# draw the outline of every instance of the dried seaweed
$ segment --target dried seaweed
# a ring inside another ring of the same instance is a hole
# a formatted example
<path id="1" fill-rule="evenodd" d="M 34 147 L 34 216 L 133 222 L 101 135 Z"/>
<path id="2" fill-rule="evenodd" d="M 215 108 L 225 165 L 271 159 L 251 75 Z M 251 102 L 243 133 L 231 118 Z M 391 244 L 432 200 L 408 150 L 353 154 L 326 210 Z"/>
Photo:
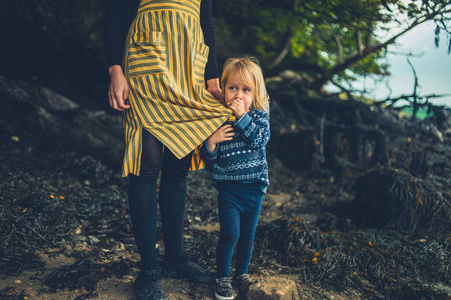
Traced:
<path id="1" fill-rule="evenodd" d="M 75 229 L 82 228 L 85 236 L 93 235 L 99 240 L 107 241 L 113 239 L 119 240 L 131 237 L 130 223 L 123 188 L 112 184 L 105 187 L 104 185 L 95 186 L 95 181 L 81 183 L 69 173 L 62 177 L 56 172 L 46 172 L 34 173 L 17 170 L 15 174 L 11 173 L 3 177 L 0 199 L 0 269 L 2 274 L 9 275 L 18 274 L 24 270 L 39 269 L 44 265 L 35 251 L 71 241 L 74 236 Z M 70 169 L 76 174 L 78 172 L 74 169 Z M 90 159 L 84 162 L 89 163 Z M 85 163 L 82 167 L 86 167 Z"/>
<path id="2" fill-rule="evenodd" d="M 308 222 L 302 221 L 296 218 L 281 218 L 265 226 L 258 228 L 256 235 L 260 242 L 260 247 L 276 250 L 280 255 L 280 261 L 285 264 L 290 265 L 298 265 L 300 261 L 304 264 L 307 260 L 311 260 L 313 255 L 322 248 L 324 247 L 324 236 L 318 227 Z"/>
<path id="3" fill-rule="evenodd" d="M 451 236 L 445 236 L 430 232 L 422 232 L 424 238 L 418 239 L 409 239 L 392 230 L 355 230 L 339 231 L 335 228 L 330 231 L 322 231 L 318 228 L 330 228 L 330 224 L 319 224 L 327 219 L 318 220 L 318 227 L 293 218 L 291 219 L 279 219 L 259 229 L 256 241 L 257 252 L 263 257 L 271 253 L 275 254 L 279 263 L 293 267 L 297 267 L 298 275 L 308 283 L 339 291 L 350 289 L 358 290 L 374 299 L 422 299 L 420 295 L 427 295 L 428 299 L 445 299 L 444 294 L 434 288 L 433 283 L 451 284 Z"/>
<path id="4" fill-rule="evenodd" d="M 350 217 L 359 225 L 372 228 L 378 228 L 385 227 L 392 228 L 405 233 L 412 234 L 419 229 L 432 229 L 446 232 L 451 230 L 451 198 L 449 194 L 440 192 L 440 190 L 435 188 L 434 182 L 417 178 L 404 171 L 394 169 L 384 168 L 370 171 L 356 180 L 356 195 L 351 207 L 352 211 Z"/>
<path id="5" fill-rule="evenodd" d="M 22 291 L 20 292 L 16 291 L 13 287 L 9 287 L 9 286 L 0 291 L 0 299 L 5 300 L 24 300 L 28 299 L 27 295 Z"/>
<path id="6" fill-rule="evenodd" d="M 124 260 L 102 264 L 97 263 L 85 258 L 81 258 L 74 263 L 68 266 L 64 266 L 52 272 L 46 279 L 44 283 L 48 286 L 48 290 L 53 293 L 59 290 L 66 290 L 84 289 L 90 291 L 94 291 L 98 281 L 104 279 L 116 276 L 120 278 L 128 272 L 130 265 Z"/>
<path id="7" fill-rule="evenodd" d="M 14 274 L 19 273 L 25 268 L 40 268 L 42 265 L 34 251 L 37 248 L 53 245 L 70 235 L 70 233 L 78 223 L 75 217 L 75 211 L 74 207 L 68 206 L 66 201 L 63 196 L 59 197 L 49 193 L 47 194 L 35 194 L 27 195 L 23 198 L 11 197 L 9 202 L 3 202 L 0 207 L 0 255 L 2 258 L 0 261 L 0 267 L 5 274 Z"/>
<path id="8" fill-rule="evenodd" d="M 317 288 L 339 291 L 358 291 L 370 299 L 450 299 L 438 288 L 438 282 L 447 287 L 451 285 L 451 245 L 449 203 L 449 145 L 435 145 L 428 156 L 431 173 L 420 180 L 403 171 L 388 169 L 371 170 L 355 183 L 357 194 L 348 213 L 362 218 L 353 218 L 355 224 L 348 219 L 330 214 L 322 214 L 315 223 L 304 222 L 296 218 L 284 218 L 258 227 L 250 273 L 257 275 L 289 273 L 298 277 L 297 283 L 303 283 L 313 291 Z M 0 158 L 4 163 L 0 168 L 0 268 L 3 276 L 19 273 L 23 270 L 41 268 L 45 265 L 36 254 L 50 246 L 54 247 L 54 255 L 61 254 L 76 261 L 54 271 L 45 281 L 48 291 L 75 289 L 84 290 L 78 300 L 96 297 L 95 284 L 101 279 L 111 277 L 120 278 L 135 267 L 135 257 L 129 260 L 133 242 L 126 201 L 127 181 L 117 179 L 117 175 L 95 158 L 74 152 L 64 152 L 64 141 L 51 136 L 43 141 L 42 137 L 17 133 L 10 118 L 5 124 L 0 147 Z M 218 222 L 215 190 L 211 188 L 209 174 L 198 172 L 190 177 L 185 225 L 185 246 L 189 254 L 202 266 L 214 269 L 218 232 L 197 231 L 197 226 Z M 300 196 L 292 197 L 290 201 L 305 201 L 307 194 L 312 201 L 302 207 L 302 212 L 296 211 L 291 213 L 316 213 L 328 208 L 331 201 L 348 201 L 338 183 L 342 181 L 354 187 L 355 171 L 334 179 L 331 172 L 322 168 L 318 170 L 331 184 L 325 187 L 323 181 L 314 183 L 311 178 L 292 172 L 284 165 L 271 163 L 271 190 L 291 194 L 291 189 L 301 183 Z M 412 144 L 406 144 L 404 149 L 392 143 L 389 149 L 402 154 L 390 156 L 392 165 L 408 170 L 409 156 L 402 160 L 403 153 L 412 148 Z M 28 296 L 23 292 L 4 289 L 0 293 L 0 299 L 23 299 Z M 126 240 L 119 253 L 113 247 Z M 20 143 L 11 140 L 12 135 L 20 135 Z M 288 204 L 283 206 L 283 213 L 294 207 Z M 351 188 L 346 193 L 351 195 L 355 189 Z M 161 234 L 157 239 L 161 245 Z M 318 293 L 318 299 L 325 295 Z"/>

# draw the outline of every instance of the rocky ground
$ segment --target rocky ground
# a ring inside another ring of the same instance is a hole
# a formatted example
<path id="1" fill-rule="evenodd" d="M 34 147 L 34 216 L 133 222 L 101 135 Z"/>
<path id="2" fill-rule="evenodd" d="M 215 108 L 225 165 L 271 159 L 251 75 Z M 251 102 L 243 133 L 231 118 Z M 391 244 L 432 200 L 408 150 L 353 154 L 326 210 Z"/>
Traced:
<path id="1" fill-rule="evenodd" d="M 339 173 L 321 170 L 306 172 L 292 169 L 284 159 L 270 152 L 269 158 L 271 185 L 264 199 L 250 271 L 252 275 L 262 281 L 283 278 L 295 281 L 299 299 L 451 299 L 451 239 L 449 223 L 450 211 L 450 143 L 445 131 L 427 129 L 421 124 L 422 131 L 434 133 L 422 139 L 420 132 L 405 129 L 388 143 L 387 154 L 389 161 L 386 165 L 367 169 L 350 164 Z M 133 299 L 132 283 L 137 274 L 139 258 L 133 241 L 127 207 L 127 180 L 120 178 L 121 129 L 120 116 L 82 109 L 69 100 L 49 90 L 0 77 L 0 221 L 0 299 Z M 216 191 L 210 185 L 210 172 L 206 170 L 190 173 L 185 224 L 185 246 L 189 254 L 202 266 L 215 269 L 214 259 L 219 227 L 216 205 Z M 214 299 L 213 286 L 204 284 L 194 284 L 187 281 L 164 278 L 163 284 L 169 299 Z M 157 247 L 160 260 L 165 252 L 160 231 Z M 423 154 L 420 159 L 411 152 Z M 419 167 L 413 163 L 418 158 Z"/>
<path id="2" fill-rule="evenodd" d="M 4 223 L 6 213 L 16 214 L 14 220 L 16 224 L 11 227 L 19 232 L 10 232 L 12 239 L 32 235 L 28 240 L 16 246 L 16 254 L 8 253 L 12 261 L 3 258 L 4 272 L 0 284 L 0 299 L 133 299 L 132 283 L 137 275 L 139 258 L 131 236 L 130 227 L 126 210 L 126 180 L 116 178 L 100 183 L 89 177 L 75 176 L 76 169 L 62 171 L 50 161 L 42 158 L 28 165 L 26 171 L 20 157 L 25 154 L 19 145 L 13 152 L 2 148 L 2 161 L 11 163 L 2 167 L 2 204 Z M 203 171 L 190 174 L 190 189 L 188 201 L 185 242 L 192 256 L 206 267 L 214 269 L 214 246 L 217 242 L 219 226 L 215 204 L 216 191 L 209 186 L 208 172 Z M 281 265 L 270 256 L 266 257 L 256 254 L 257 261 L 253 262 L 251 268 L 254 275 L 261 278 L 281 277 L 296 281 L 302 299 L 351 299 L 355 291 L 337 293 L 303 283 L 295 269 Z M 292 197 L 289 192 L 268 193 L 265 197 L 260 227 L 286 215 L 296 215 L 300 218 L 314 221 L 317 216 L 315 212 L 310 213 L 305 210 L 306 203 L 289 204 Z M 214 299 L 213 286 L 205 284 L 196 284 L 183 280 L 164 278 L 163 285 L 170 299 Z M 47 223 L 47 228 L 28 229 L 25 222 L 32 226 L 34 222 Z M 4 205 L 11 202 L 11 196 L 21 200 L 12 202 L 22 206 L 9 210 Z M 54 244 L 46 239 L 54 232 L 61 236 Z M 162 255 L 164 251 L 160 236 L 158 250 Z M 262 260 L 270 266 L 260 267 L 257 262 Z M 58 226 L 70 231 L 62 234 Z M 18 247 L 31 248 L 23 253 Z M 57 214 L 46 220 L 47 213 Z M 4 243 L 13 242 L 3 236 Z M 3 228 L 11 229 L 3 223 Z M 205 203 L 198 207 L 200 201 Z"/>

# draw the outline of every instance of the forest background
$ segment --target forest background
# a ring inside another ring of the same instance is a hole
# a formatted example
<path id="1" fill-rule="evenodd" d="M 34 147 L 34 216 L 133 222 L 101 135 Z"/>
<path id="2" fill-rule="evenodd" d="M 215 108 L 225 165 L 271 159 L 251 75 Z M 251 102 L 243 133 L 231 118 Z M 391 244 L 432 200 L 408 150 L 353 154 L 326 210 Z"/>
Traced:
<path id="1" fill-rule="evenodd" d="M 218 61 L 220 66 L 227 57 L 252 55 L 260 59 L 266 78 L 288 71 L 297 72 L 296 85 L 298 89 L 320 90 L 327 86 L 344 93 L 365 97 L 371 94 L 375 82 L 383 81 L 390 73 L 387 47 L 396 43 L 404 35 L 424 23 L 432 24 L 431 45 L 435 35 L 435 45 L 449 48 L 449 3 L 445 1 L 378 1 L 323 1 L 267 0 L 255 1 L 246 0 L 242 1 L 216 1 L 213 6 L 214 20 L 218 45 Z M 9 46 L 4 48 L 1 60 L 1 66 L 5 73 L 28 79 L 33 78 L 52 87 L 73 99 L 82 101 L 93 96 L 95 100 L 87 102 L 105 107 L 104 94 L 99 91 L 108 81 L 103 36 L 106 1 L 48 1 L 4 1 L 0 4 L 2 21 L 1 33 Z M 136 9 L 137 1 L 130 1 L 130 19 Z M 437 97 L 436 92 L 431 95 L 423 95 L 423 102 Z M 421 53 L 410 53 L 405 48 L 405 56 L 417 56 Z M 402 92 L 405 96 L 413 95 L 412 90 Z M 365 81 L 365 85 L 355 83 Z"/>
<path id="2" fill-rule="evenodd" d="M 451 50 L 451 4 L 444 0 L 403 1 L 397 0 L 304 1 L 294 0 L 213 0 L 213 10 L 219 66 L 230 56 L 256 56 L 261 63 L 271 98 L 271 141 L 268 147 L 271 184 L 262 212 L 251 269 L 256 276 L 286 276 L 295 282 L 298 293 L 310 299 L 449 299 L 451 287 L 450 163 L 451 123 L 449 108 L 435 105 L 433 101 L 447 95 L 421 92 L 421 78 L 413 62 L 419 53 L 398 53 L 407 59 L 413 88 L 375 101 L 372 97 L 374 85 L 386 81 L 390 73 L 389 53 L 392 45 L 406 34 L 425 23 L 431 25 L 431 44 Z M 109 107 L 107 93 L 109 81 L 104 46 L 104 28 L 106 0 L 2 0 L 0 4 L 0 36 L 2 43 L 0 62 L 0 162 L 0 237 L 1 299 L 41 298 L 80 299 L 99 297 L 109 293 L 95 287 L 99 280 L 112 276 L 125 285 L 113 288 L 121 295 L 109 295 L 113 300 L 130 297 L 137 260 L 131 235 L 126 199 L 127 181 L 119 178 L 123 147 L 123 135 L 119 113 Z M 206 170 L 192 176 L 187 205 L 187 245 L 204 266 L 213 266 L 217 231 L 217 218 L 214 204 L 215 192 L 209 185 L 209 174 Z M 210 299 L 212 290 L 181 283 L 173 299 Z M 51 267 L 47 263 L 58 256 L 67 258 L 63 266 Z M 130 19 L 137 8 L 136 1 L 130 1 Z M 178 283 L 164 282 L 166 289 L 170 283 L 176 290 Z"/>

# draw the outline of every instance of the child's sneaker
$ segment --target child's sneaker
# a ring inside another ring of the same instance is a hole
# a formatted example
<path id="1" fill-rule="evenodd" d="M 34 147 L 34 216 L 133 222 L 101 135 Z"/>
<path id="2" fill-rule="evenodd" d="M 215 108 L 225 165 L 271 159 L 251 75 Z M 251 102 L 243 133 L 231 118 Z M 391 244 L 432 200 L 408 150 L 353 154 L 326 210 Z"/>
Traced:
<path id="1" fill-rule="evenodd" d="M 243 275 L 235 276 L 233 279 L 233 283 L 241 290 L 247 290 L 252 283 L 250 279 L 250 278 L 249 274 L 241 274 Z"/>
<path id="2" fill-rule="evenodd" d="M 234 299 L 233 288 L 232 290 L 231 279 L 228 277 L 224 277 L 216 279 L 216 282 L 214 286 L 216 300 L 230 300 Z"/>

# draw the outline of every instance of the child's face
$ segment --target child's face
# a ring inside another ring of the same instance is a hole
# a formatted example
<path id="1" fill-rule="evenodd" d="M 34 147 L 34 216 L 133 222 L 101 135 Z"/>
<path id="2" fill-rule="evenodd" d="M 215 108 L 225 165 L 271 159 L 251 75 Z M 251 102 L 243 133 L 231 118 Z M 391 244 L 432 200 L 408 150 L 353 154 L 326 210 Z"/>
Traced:
<path id="1" fill-rule="evenodd" d="M 229 75 L 225 89 L 224 95 L 226 104 L 230 105 L 231 101 L 237 99 L 241 99 L 244 104 L 244 108 L 246 112 L 249 111 L 251 105 L 253 100 L 253 92 L 250 86 L 247 85 L 240 81 L 237 75 L 234 72 Z"/>

